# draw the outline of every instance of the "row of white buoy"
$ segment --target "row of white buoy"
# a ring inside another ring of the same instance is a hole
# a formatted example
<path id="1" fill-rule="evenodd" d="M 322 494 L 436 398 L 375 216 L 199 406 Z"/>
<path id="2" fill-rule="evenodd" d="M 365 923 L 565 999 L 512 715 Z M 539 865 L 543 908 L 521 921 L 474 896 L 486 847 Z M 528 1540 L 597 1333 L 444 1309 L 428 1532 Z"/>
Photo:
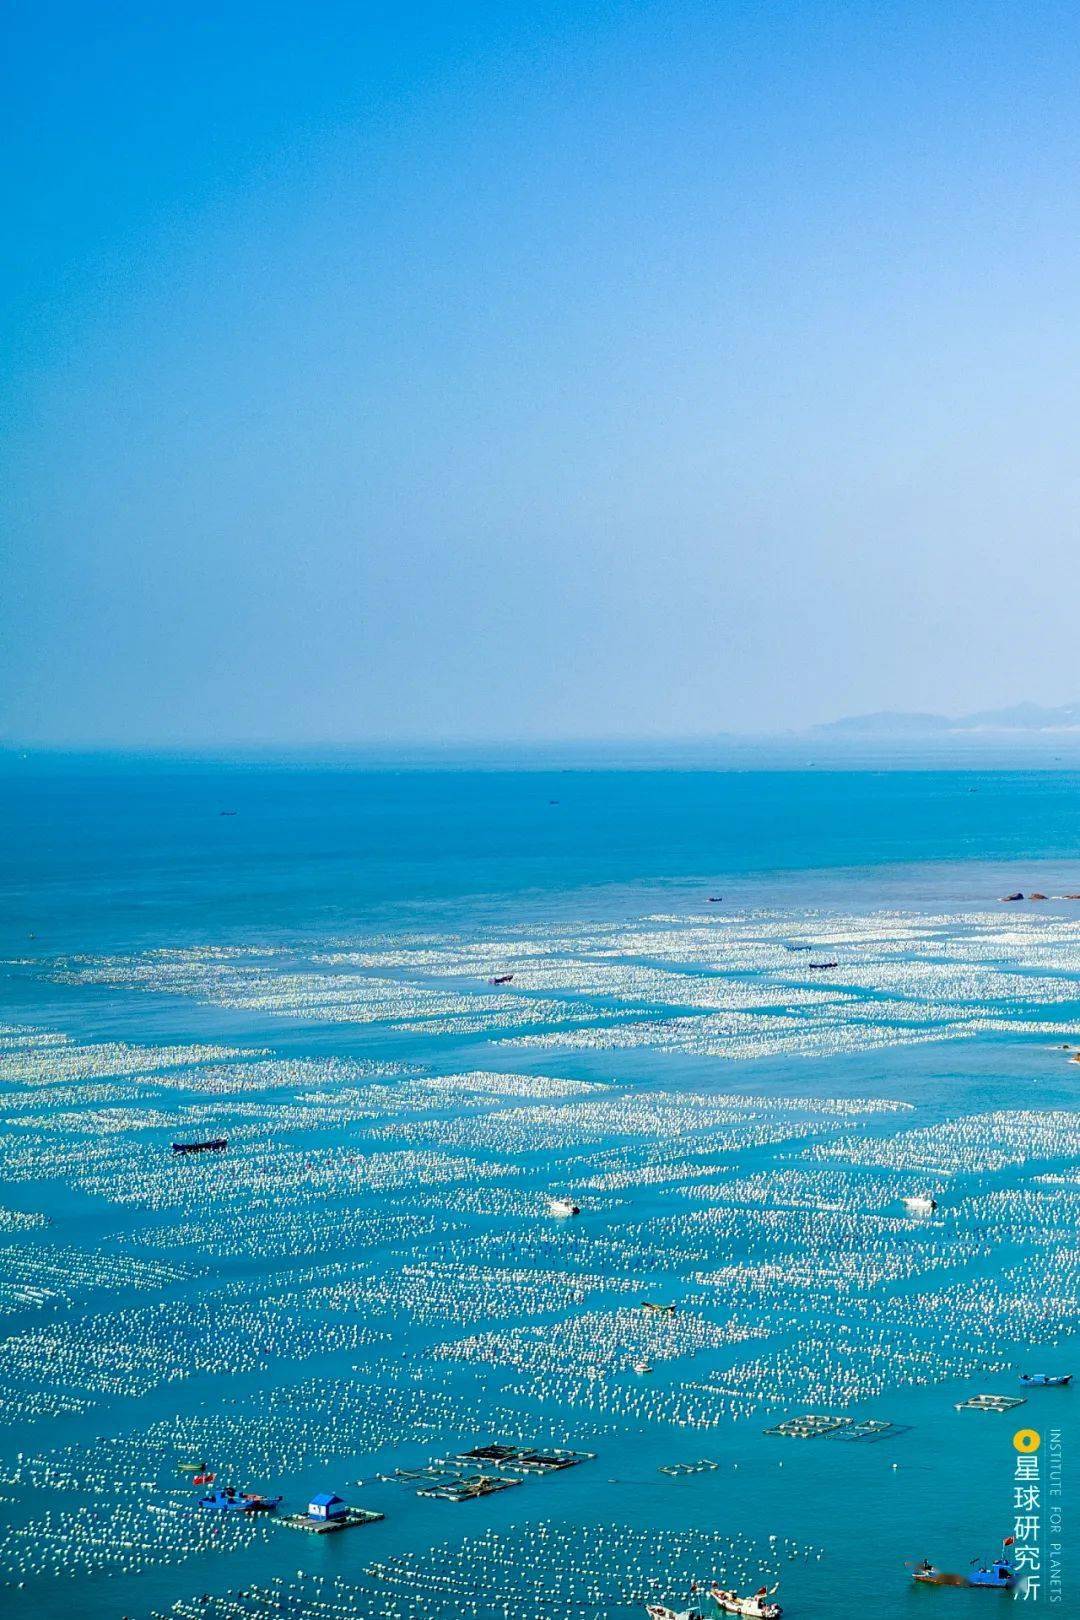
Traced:
<path id="1" fill-rule="evenodd" d="M 272 1362 L 298 1362 L 342 1351 L 356 1351 L 386 1341 L 386 1333 L 358 1321 L 319 1321 L 307 1315 L 301 1294 L 272 1299 L 217 1299 L 210 1295 L 166 1300 L 158 1304 L 50 1321 L 0 1340 L 0 1377 L 19 1383 L 34 1378 L 46 1366 L 51 1380 L 68 1389 L 109 1396 L 137 1396 L 166 1383 L 183 1380 L 199 1373 L 237 1374 L 262 1368 Z"/>
<path id="2" fill-rule="evenodd" d="M 924 1175 L 978 1174 L 1037 1161 L 1076 1158 L 1080 1153 L 1080 1113 L 1069 1110 L 1016 1109 L 968 1115 L 882 1137 L 842 1137 L 803 1149 L 803 1157 L 820 1163 L 833 1160 Z"/>
<path id="3" fill-rule="evenodd" d="M 269 1263 L 306 1254 L 311 1264 L 243 1274 L 150 1307 L 100 1308 L 9 1337 L 0 1348 L 0 1385 L 28 1386 L 43 1370 L 79 1395 L 137 1397 L 201 1371 L 218 1379 L 211 1409 L 111 1439 L 19 1459 L 18 1487 L 81 1490 L 101 1508 L 39 1515 L 0 1541 L 0 1563 L 16 1582 L 98 1569 L 119 1575 L 266 1532 L 265 1520 L 200 1513 L 175 1471 L 178 1457 L 200 1455 L 238 1481 L 267 1483 L 302 1468 L 469 1432 L 536 1441 L 542 1412 L 546 1439 L 571 1445 L 607 1424 L 618 1431 L 714 1429 L 784 1403 L 835 1405 L 994 1363 L 1017 1281 L 1000 1277 L 984 1322 L 981 1278 L 939 1288 L 933 1328 L 916 1320 L 914 1291 L 884 1297 L 886 1287 L 989 1255 L 993 1240 L 954 1221 L 913 1226 L 899 1211 L 893 1173 L 916 1169 L 931 1149 L 926 1132 L 893 1129 L 902 1106 L 883 1099 L 782 1098 L 611 1086 L 508 1073 L 411 1077 L 341 1059 L 286 1059 L 209 1047 L 144 1049 L 43 1044 L 17 1054 L 26 1086 L 43 1084 L 54 1052 L 65 1113 L 41 1114 L 56 1141 L 19 1140 L 13 1125 L 0 1144 L 21 1182 L 46 1174 L 122 1210 L 135 1239 L 97 1271 L 101 1286 L 169 1290 L 209 1253 Z M 383 1561 L 369 1591 L 301 1582 L 267 1614 L 411 1617 L 442 1597 L 464 1612 L 580 1617 L 643 1594 L 679 1597 L 692 1576 L 752 1582 L 818 1550 L 579 1524 L 572 1532 L 539 1525 Z M 471 1017 L 509 1030 L 523 1013 L 512 1001 L 283 966 L 272 954 L 192 951 L 68 964 L 70 979 L 173 992 L 276 1015 L 408 1024 L 425 1008 L 434 1030 Z M 853 1034 L 832 992 L 780 990 L 764 981 L 745 990 L 717 987 L 707 1016 L 622 1025 L 633 1039 L 697 1051 L 722 1040 L 750 1051 L 765 1020 L 791 1049 L 820 1050 Z M 1025 1119 L 1047 1120 L 1030 1138 L 1049 1155 L 1071 1143 L 1069 1118 L 1024 1112 L 935 1127 L 948 1171 L 987 1170 L 1020 1149 Z M 617 1225 L 593 1198 L 572 1233 L 543 1222 L 550 1152 L 562 1151 L 566 1189 L 665 1189 L 678 1197 L 678 1215 Z M 156 1133 L 163 1118 L 188 1126 L 205 1113 L 187 1094 L 194 1089 L 231 1142 L 228 1155 L 177 1164 Z M 1062 1254 L 1047 1249 L 1039 1276 L 1046 1298 L 1017 1320 L 1034 1329 L 1075 1300 L 1075 1276 Z M 780 1145 L 803 1157 L 767 1199 L 768 1169 L 738 1176 L 739 1154 Z M 675 962 L 678 950 L 717 952 L 716 932 L 658 924 L 640 930 Z M 777 969 L 778 936 L 755 942 L 750 922 L 733 949 L 764 974 Z M 260 1612 L 250 1594 L 231 1593 L 198 1609 L 221 1620 Z M 653 1291 L 679 1302 L 676 1317 L 644 1317 L 627 1302 Z M 72 1288 L 95 1275 L 94 1251 L 73 1249 Z M 445 1325 L 441 1344 L 415 1354 L 412 1329 Z M 621 967 L 603 977 L 614 992 L 647 979 Z M 595 970 L 586 961 L 549 980 L 554 992 Z M 890 1209 L 865 1207 L 868 1184 L 890 1188 Z M 355 1378 L 326 1371 L 333 1356 L 355 1355 Z M 237 1380 L 272 1365 L 275 1379 L 256 1391 Z M 640 1359 L 659 1364 L 653 1384 L 631 1376 Z M 629 936 L 600 932 L 608 948 L 631 947 Z M 471 1220 L 451 1223 L 431 1214 L 452 1208 Z M 69 1091 L 85 1076 L 85 1111 Z M 316 1369 L 298 1384 L 282 1368 Z M 850 932 L 873 948 L 873 927 Z"/>
<path id="4" fill-rule="evenodd" d="M 176 1497 L 150 1512 L 145 1501 L 118 1500 L 103 1508 L 83 1506 L 59 1512 L 47 1507 L 31 1524 L 9 1525 L 0 1535 L 0 1576 L 8 1585 L 22 1585 L 37 1578 L 81 1578 L 88 1574 L 133 1575 L 146 1569 L 211 1550 L 249 1545 L 267 1533 L 266 1521 L 256 1514 L 212 1515 L 192 1511 L 189 1501 Z"/>

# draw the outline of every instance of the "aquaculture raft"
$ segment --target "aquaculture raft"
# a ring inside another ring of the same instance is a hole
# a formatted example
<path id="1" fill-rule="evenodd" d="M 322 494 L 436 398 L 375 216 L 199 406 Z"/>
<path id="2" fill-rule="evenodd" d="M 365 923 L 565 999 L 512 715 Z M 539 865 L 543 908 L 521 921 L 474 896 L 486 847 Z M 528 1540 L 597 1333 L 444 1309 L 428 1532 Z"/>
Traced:
<path id="1" fill-rule="evenodd" d="M 973 1396 L 962 1402 L 956 1403 L 955 1409 L 959 1411 L 972 1410 L 993 1412 L 1001 1414 L 1010 1412 L 1025 1404 L 1025 1398 L 999 1395 L 986 1394 Z"/>
<path id="2" fill-rule="evenodd" d="M 852 1441 L 874 1441 L 908 1432 L 910 1425 L 900 1425 L 887 1420 L 818 1414 L 806 1414 L 783 1421 L 764 1431 L 767 1436 L 793 1438 L 815 1438 L 824 1437 Z"/>
<path id="3" fill-rule="evenodd" d="M 521 1479 L 502 1475 L 488 1475 L 480 1473 L 429 1485 L 418 1490 L 416 1494 L 421 1497 L 458 1502 L 475 1499 L 523 1484 Z"/>
<path id="4" fill-rule="evenodd" d="M 287 1527 L 315 1534 L 324 1534 L 381 1521 L 386 1517 L 383 1513 L 349 1505 L 344 1511 L 327 1518 L 318 1518 L 308 1513 L 299 1513 L 279 1516 L 278 1522 Z"/>

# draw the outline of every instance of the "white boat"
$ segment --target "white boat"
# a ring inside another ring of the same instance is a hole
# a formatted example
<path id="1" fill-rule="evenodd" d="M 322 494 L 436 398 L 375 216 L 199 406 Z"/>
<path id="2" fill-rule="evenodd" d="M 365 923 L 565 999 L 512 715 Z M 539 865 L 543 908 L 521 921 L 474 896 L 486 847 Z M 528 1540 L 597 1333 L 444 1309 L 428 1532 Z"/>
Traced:
<path id="1" fill-rule="evenodd" d="M 728 1614 L 751 1617 L 755 1620 L 778 1620 L 783 1612 L 781 1605 L 769 1600 L 777 1586 L 770 1589 L 763 1586 L 751 1596 L 740 1598 L 734 1590 L 724 1589 L 715 1584 L 710 1590 L 710 1596 L 721 1611 Z"/>
<path id="2" fill-rule="evenodd" d="M 661 1604 L 646 1604 L 646 1611 L 651 1620 L 703 1620 L 703 1616 L 695 1610 L 676 1611 Z"/>
<path id="3" fill-rule="evenodd" d="M 921 1216 L 927 1216 L 936 1212 L 938 1205 L 936 1200 L 931 1195 L 921 1194 L 906 1197 L 902 1200 L 908 1213 Z"/>
<path id="4" fill-rule="evenodd" d="M 553 1216 L 564 1217 L 576 1216 L 580 1214 L 580 1207 L 572 1199 L 564 1197 L 550 1197 L 549 1202 L 549 1211 Z"/>
<path id="5" fill-rule="evenodd" d="M 634 1372 L 641 1375 L 650 1374 L 653 1370 L 652 1365 L 646 1360 L 640 1360 L 634 1363 Z"/>

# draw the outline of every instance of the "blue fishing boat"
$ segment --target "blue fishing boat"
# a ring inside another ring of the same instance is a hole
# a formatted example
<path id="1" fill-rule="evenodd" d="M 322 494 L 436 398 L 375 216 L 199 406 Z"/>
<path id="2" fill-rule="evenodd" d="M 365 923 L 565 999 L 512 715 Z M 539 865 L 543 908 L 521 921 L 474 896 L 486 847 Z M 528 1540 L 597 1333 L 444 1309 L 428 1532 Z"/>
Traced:
<path id="1" fill-rule="evenodd" d="M 927 1559 L 908 1565 L 916 1582 L 938 1586 L 986 1588 L 1009 1590 L 1014 1586 L 1016 1578 L 1008 1549 L 1014 1545 L 1015 1538 L 1010 1536 L 1003 1539 L 1001 1554 L 989 1563 L 973 1560 L 968 1575 L 951 1574 L 938 1568 Z"/>
<path id="2" fill-rule="evenodd" d="M 1038 1387 L 1064 1387 L 1070 1383 L 1072 1375 L 1028 1374 L 1019 1375 L 1019 1381 L 1022 1386 L 1031 1388 Z"/>
<path id="3" fill-rule="evenodd" d="M 237 1492 L 233 1487 L 219 1487 L 207 1495 L 199 1498 L 198 1507 L 212 1511 L 249 1513 L 254 1512 L 274 1512 L 283 1499 L 280 1495 L 271 1497 L 255 1492 Z"/>
<path id="4" fill-rule="evenodd" d="M 1015 1584 L 1015 1573 L 1008 1555 L 1004 1553 L 989 1564 L 980 1564 L 977 1560 L 973 1562 L 967 1580 L 970 1587 L 988 1587 L 1008 1590 Z"/>

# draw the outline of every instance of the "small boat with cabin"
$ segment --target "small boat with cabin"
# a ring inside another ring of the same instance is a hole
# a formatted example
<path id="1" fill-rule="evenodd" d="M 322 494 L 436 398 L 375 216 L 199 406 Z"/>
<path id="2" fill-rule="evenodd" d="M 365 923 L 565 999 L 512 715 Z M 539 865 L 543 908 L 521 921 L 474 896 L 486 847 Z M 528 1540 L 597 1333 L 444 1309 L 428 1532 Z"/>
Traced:
<path id="1" fill-rule="evenodd" d="M 978 1588 L 994 1588 L 1002 1590 L 1009 1590 L 1014 1586 L 1016 1577 L 1010 1558 L 1003 1549 L 1002 1554 L 988 1564 L 973 1559 L 967 1585 Z"/>
<path id="2" fill-rule="evenodd" d="M 550 1215 L 561 1217 L 569 1217 L 576 1216 L 581 1213 L 580 1206 L 569 1197 L 549 1197 L 548 1203 Z"/>
<path id="3" fill-rule="evenodd" d="M 255 1492 L 238 1492 L 232 1487 L 218 1487 L 208 1495 L 199 1499 L 198 1507 L 213 1511 L 251 1513 L 275 1511 L 283 1499 L 281 1495 L 271 1497 Z"/>
<path id="4" fill-rule="evenodd" d="M 1047 1373 L 1031 1374 L 1022 1373 L 1019 1377 L 1019 1383 L 1024 1387 L 1032 1388 L 1041 1387 L 1064 1387 L 1070 1385 L 1072 1374 L 1066 1374 L 1052 1375 Z"/>
<path id="5" fill-rule="evenodd" d="M 926 1559 L 910 1565 L 913 1580 L 922 1584 L 945 1586 L 1011 1590 L 1015 1584 L 1016 1576 L 1008 1550 L 1014 1543 L 1015 1538 L 1010 1536 L 1003 1540 L 1001 1555 L 989 1562 L 972 1561 L 968 1575 L 951 1574 L 941 1570 Z"/>

